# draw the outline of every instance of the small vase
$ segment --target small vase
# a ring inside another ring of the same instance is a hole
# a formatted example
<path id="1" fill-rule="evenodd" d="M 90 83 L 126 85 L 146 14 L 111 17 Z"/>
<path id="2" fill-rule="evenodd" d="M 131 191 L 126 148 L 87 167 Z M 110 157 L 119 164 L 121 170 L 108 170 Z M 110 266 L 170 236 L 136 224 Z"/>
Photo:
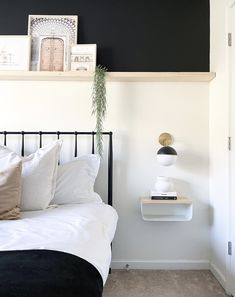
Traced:
<path id="1" fill-rule="evenodd" d="M 167 177 L 162 176 L 158 176 L 157 178 L 157 182 L 155 184 L 155 189 L 158 193 L 162 193 L 171 192 L 173 187 L 171 180 Z"/>

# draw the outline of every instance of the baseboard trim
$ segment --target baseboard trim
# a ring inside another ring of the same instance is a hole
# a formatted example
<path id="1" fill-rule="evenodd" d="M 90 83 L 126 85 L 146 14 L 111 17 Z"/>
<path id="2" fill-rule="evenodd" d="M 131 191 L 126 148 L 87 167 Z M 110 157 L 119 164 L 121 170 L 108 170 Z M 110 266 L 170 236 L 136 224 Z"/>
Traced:
<path id="1" fill-rule="evenodd" d="M 111 265 L 112 269 L 126 269 L 127 264 L 129 269 L 139 269 L 168 270 L 210 270 L 210 262 L 206 260 L 186 260 L 164 261 L 144 261 L 124 260 L 113 260 Z"/>
<path id="2" fill-rule="evenodd" d="M 148 261 L 128 260 L 113 260 L 111 265 L 112 269 L 126 269 L 128 264 L 128 269 L 159 270 L 210 270 L 217 280 L 218 280 L 222 287 L 226 290 L 226 279 L 225 277 L 214 263 L 211 262 L 206 260 L 186 260 L 164 261 Z"/>
<path id="3" fill-rule="evenodd" d="M 211 262 L 210 265 L 210 270 L 215 277 L 219 282 L 224 289 L 226 290 L 226 278 L 221 272 L 215 264 Z"/>

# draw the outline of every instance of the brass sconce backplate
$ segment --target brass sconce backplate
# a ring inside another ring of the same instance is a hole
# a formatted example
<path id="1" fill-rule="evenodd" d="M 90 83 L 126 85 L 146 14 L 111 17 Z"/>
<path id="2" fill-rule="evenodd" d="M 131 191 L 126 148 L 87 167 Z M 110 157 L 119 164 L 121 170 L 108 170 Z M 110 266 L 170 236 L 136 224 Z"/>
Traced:
<path id="1" fill-rule="evenodd" d="M 171 146 L 169 145 L 173 144 L 173 138 L 171 134 L 167 133 L 162 133 L 159 137 L 159 143 L 164 146 Z"/>

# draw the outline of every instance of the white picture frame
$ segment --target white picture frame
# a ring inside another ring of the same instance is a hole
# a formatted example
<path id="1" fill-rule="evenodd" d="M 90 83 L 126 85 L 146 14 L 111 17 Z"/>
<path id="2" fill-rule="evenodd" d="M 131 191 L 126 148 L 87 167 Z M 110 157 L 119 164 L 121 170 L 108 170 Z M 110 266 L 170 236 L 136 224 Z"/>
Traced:
<path id="1" fill-rule="evenodd" d="M 31 38 L 31 37 L 27 35 L 0 35 L 0 70 L 8 70 L 8 71 L 12 70 L 12 71 L 16 70 L 27 71 L 29 70 L 30 62 Z"/>
<path id="2" fill-rule="evenodd" d="M 31 62 L 30 69 L 36 71 L 41 69 L 39 65 L 40 61 L 40 51 L 42 36 L 46 36 L 51 39 L 56 38 L 60 38 L 66 41 L 64 47 L 65 51 L 65 55 L 64 60 L 65 60 L 64 71 L 70 70 L 70 50 L 72 44 L 77 43 L 78 21 L 78 16 L 68 15 L 29 15 L 28 20 L 28 34 L 32 36 L 31 45 Z"/>
<path id="3" fill-rule="evenodd" d="M 77 44 L 71 46 L 71 71 L 78 71 L 93 72 L 95 71 L 97 55 L 97 45 L 95 44 Z"/>

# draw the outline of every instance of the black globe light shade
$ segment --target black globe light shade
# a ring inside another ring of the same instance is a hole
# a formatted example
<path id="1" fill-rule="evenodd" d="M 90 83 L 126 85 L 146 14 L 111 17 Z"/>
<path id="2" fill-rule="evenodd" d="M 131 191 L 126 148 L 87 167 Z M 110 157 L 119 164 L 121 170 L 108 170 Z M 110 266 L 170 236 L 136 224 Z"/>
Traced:
<path id="1" fill-rule="evenodd" d="M 165 146 L 161 148 L 160 148 L 157 153 L 157 159 L 160 164 L 164 166 L 168 166 L 172 165 L 176 162 L 177 158 L 177 153 L 175 149 L 169 146 Z"/>

